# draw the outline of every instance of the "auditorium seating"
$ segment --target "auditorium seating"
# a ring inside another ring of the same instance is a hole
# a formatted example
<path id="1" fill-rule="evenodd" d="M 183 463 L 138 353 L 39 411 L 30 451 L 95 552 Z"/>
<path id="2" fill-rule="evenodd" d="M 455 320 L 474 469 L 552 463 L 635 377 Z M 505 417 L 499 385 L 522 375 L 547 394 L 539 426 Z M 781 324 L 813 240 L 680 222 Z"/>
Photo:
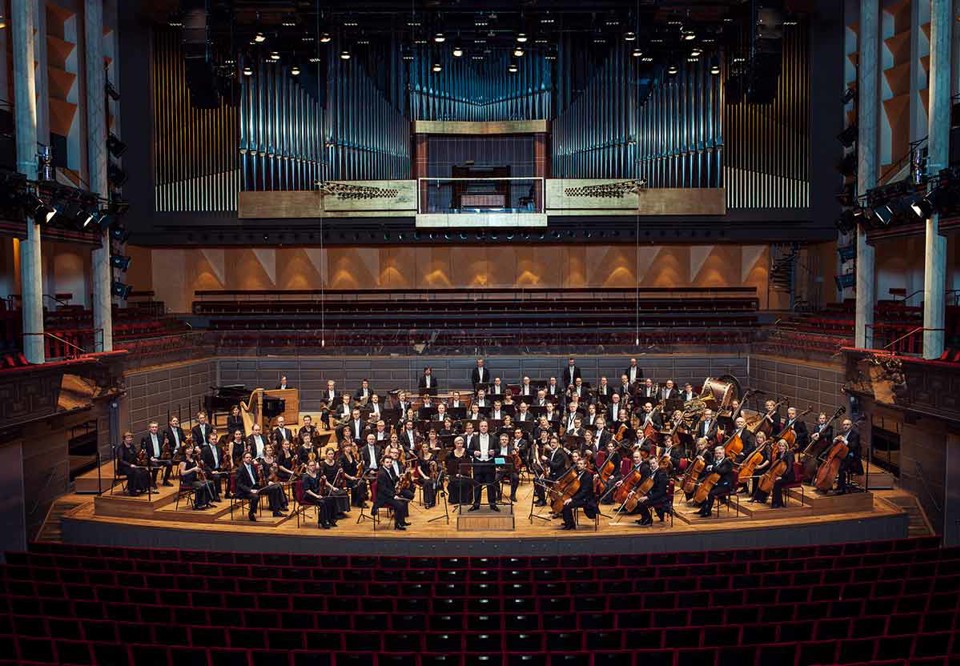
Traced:
<path id="1" fill-rule="evenodd" d="M 845 663 L 954 664 L 960 652 L 957 623 L 960 612 L 960 548 L 941 549 L 933 537 L 892 541 L 725 551 L 572 556 L 456 557 L 340 556 L 217 552 L 36 544 L 26 553 L 10 553 L 0 573 L 0 663 L 135 664 L 139 666 L 225 665 L 438 666 L 516 666 L 783 665 Z"/>

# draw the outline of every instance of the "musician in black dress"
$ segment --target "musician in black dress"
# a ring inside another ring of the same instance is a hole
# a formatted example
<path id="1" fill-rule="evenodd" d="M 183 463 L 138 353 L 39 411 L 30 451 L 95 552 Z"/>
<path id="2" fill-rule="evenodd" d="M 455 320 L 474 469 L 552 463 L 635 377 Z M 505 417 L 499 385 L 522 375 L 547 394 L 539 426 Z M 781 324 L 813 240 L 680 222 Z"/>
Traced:
<path id="1" fill-rule="evenodd" d="M 714 462 L 705 468 L 702 477 L 703 478 L 715 473 L 719 475 L 719 479 L 711 489 L 699 512 L 698 516 L 706 518 L 712 516 L 712 509 L 718 495 L 728 494 L 736 480 L 736 474 L 733 470 L 733 461 L 726 456 L 723 446 L 719 446 L 714 449 Z"/>
<path id="2" fill-rule="evenodd" d="M 306 471 L 302 479 L 302 504 L 317 507 L 318 521 L 320 528 L 327 529 L 337 526 L 335 502 L 334 498 L 324 496 L 316 461 L 312 460 L 307 463 Z"/>
<path id="3" fill-rule="evenodd" d="M 192 488 L 194 492 L 194 510 L 202 510 L 216 505 L 220 500 L 219 494 L 216 484 L 205 477 L 201 478 L 203 472 L 199 467 L 199 462 L 197 454 L 198 448 L 188 447 L 184 451 L 184 458 L 179 465 L 180 480 L 181 486 L 187 486 Z"/>
<path id="4" fill-rule="evenodd" d="M 426 510 L 435 506 L 439 479 L 440 466 L 435 454 L 426 441 L 421 444 L 420 451 L 417 461 L 423 496 L 423 503 Z"/>
<path id="5" fill-rule="evenodd" d="M 581 508 L 585 516 L 590 519 L 596 518 L 598 511 L 594 489 L 593 474 L 587 468 L 585 458 L 579 458 L 576 463 L 579 487 L 575 494 L 564 501 L 562 512 L 563 520 L 562 530 L 576 530 L 573 514 L 574 508 Z"/>
<path id="6" fill-rule="evenodd" d="M 301 443 L 296 452 L 297 462 L 301 465 L 307 464 L 311 459 L 316 460 L 316 452 L 313 443 L 312 436 L 308 433 L 303 433 L 300 439 Z"/>
<path id="7" fill-rule="evenodd" d="M 469 454 L 464 445 L 465 443 L 463 436 L 456 436 L 454 440 L 454 448 L 445 459 L 446 476 L 448 480 L 447 490 L 449 502 L 456 504 L 468 504 L 472 502 L 473 488 Z"/>
<path id="8" fill-rule="evenodd" d="M 781 461 L 786 465 L 786 469 L 781 476 L 776 477 L 771 492 L 772 497 L 771 504 L 771 508 L 783 508 L 783 486 L 791 483 L 795 480 L 794 467 L 794 452 L 789 450 L 786 440 L 780 440 L 776 446 L 776 452 L 770 463 L 771 467 Z M 753 495 L 753 499 L 760 503 L 765 503 L 767 494 L 760 490 L 758 483 L 756 489 Z"/>
<path id="9" fill-rule="evenodd" d="M 232 429 L 233 437 L 229 443 L 228 452 L 235 466 L 239 465 L 242 460 L 243 454 L 247 446 L 243 431 L 242 429 Z"/>
<path id="10" fill-rule="evenodd" d="M 240 430 L 242 435 L 245 435 L 245 427 L 239 405 L 234 405 L 231 409 L 231 413 L 227 418 L 227 432 L 231 433 L 237 430 Z"/>
<path id="11" fill-rule="evenodd" d="M 763 499 L 757 499 L 759 480 L 764 473 L 769 469 L 772 457 L 770 447 L 765 432 L 761 430 L 756 433 L 753 447 L 750 449 L 745 448 L 737 457 L 736 463 L 741 464 L 758 448 L 761 448 L 762 461 L 754 468 L 754 472 L 750 480 L 749 493 L 752 501 L 763 503 L 767 497 L 764 494 Z M 742 485 L 746 487 L 746 480 Z"/>
<path id="12" fill-rule="evenodd" d="M 150 475 L 146 465 L 138 465 L 138 452 L 133 443 L 134 437 L 133 433 L 126 432 L 117 453 L 117 466 L 118 472 L 126 477 L 127 493 L 132 496 L 137 496 L 148 491 L 150 483 Z"/>
<path id="13" fill-rule="evenodd" d="M 278 467 L 278 473 L 282 481 L 287 482 L 291 481 L 299 467 L 299 462 L 293 449 L 293 445 L 291 441 L 285 440 L 276 455 L 276 460 Z"/>
<path id="14" fill-rule="evenodd" d="M 330 445 L 324 452 L 324 458 L 320 466 L 321 481 L 325 486 L 325 495 L 335 498 L 336 514 L 337 519 L 346 518 L 346 514 L 350 509 L 350 502 L 349 491 L 344 487 L 340 487 L 341 482 L 345 481 L 342 477 L 341 465 L 336 458 L 336 449 Z"/>
<path id="15" fill-rule="evenodd" d="M 646 495 L 639 498 L 638 506 L 641 518 L 635 522 L 642 526 L 653 525 L 651 509 L 655 511 L 660 522 L 664 521 L 665 514 L 670 510 L 668 493 L 669 479 L 669 473 L 671 466 L 670 460 L 665 460 L 665 465 L 661 467 L 656 457 L 652 457 L 649 462 L 650 471 L 653 475 L 653 485 Z"/>
<path id="16" fill-rule="evenodd" d="M 362 463 L 357 452 L 356 444 L 350 443 L 341 452 L 340 465 L 346 482 L 346 486 L 350 493 L 352 505 L 361 508 L 365 508 L 366 504 L 367 490 L 367 484 L 363 481 L 361 473 Z"/>
<path id="17" fill-rule="evenodd" d="M 373 507 L 374 512 L 383 507 L 390 507 L 394 513 L 394 529 L 399 530 L 406 530 L 407 501 L 395 492 L 398 479 L 393 472 L 393 459 L 389 453 L 385 453 L 381 461 L 381 466 L 377 475 L 377 487 Z"/>

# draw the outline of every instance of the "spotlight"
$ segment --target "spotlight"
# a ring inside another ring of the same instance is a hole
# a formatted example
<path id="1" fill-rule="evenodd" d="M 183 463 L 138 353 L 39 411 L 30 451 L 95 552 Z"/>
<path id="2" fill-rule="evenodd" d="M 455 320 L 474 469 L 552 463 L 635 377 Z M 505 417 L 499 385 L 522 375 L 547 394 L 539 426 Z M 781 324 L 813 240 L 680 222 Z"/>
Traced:
<path id="1" fill-rule="evenodd" d="M 856 94 L 856 90 L 852 87 L 848 87 L 844 93 L 842 97 L 842 102 L 844 105 L 852 101 Z"/>
<path id="2" fill-rule="evenodd" d="M 125 171 L 120 167 L 114 163 L 111 162 L 108 167 L 108 180 L 116 187 L 120 187 L 127 181 L 128 177 Z"/>
<path id="3" fill-rule="evenodd" d="M 459 43 L 454 45 L 452 52 L 453 56 L 458 58 L 463 56 L 464 52 L 463 47 Z"/>
<path id="4" fill-rule="evenodd" d="M 122 225 L 116 225 L 110 228 L 110 236 L 112 240 L 122 244 L 126 242 L 129 238 L 129 231 Z"/>
<path id="5" fill-rule="evenodd" d="M 117 255 L 112 255 L 110 261 L 112 267 L 122 272 L 126 272 L 130 266 L 131 260 L 131 256 Z"/>
<path id="6" fill-rule="evenodd" d="M 513 53 L 514 57 L 521 57 L 524 55 L 524 51 L 522 47 L 518 46 L 513 50 Z"/>
<path id="7" fill-rule="evenodd" d="M 445 35 L 441 32 L 437 32 L 434 37 L 434 41 L 437 43 L 442 43 L 446 41 Z"/>
<path id="8" fill-rule="evenodd" d="M 635 41 L 637 37 L 636 33 L 632 31 L 629 31 L 624 34 L 624 39 L 627 41 Z"/>
<path id="9" fill-rule="evenodd" d="M 858 135 L 858 125 L 854 122 L 848 126 L 841 132 L 836 137 L 838 141 L 842 144 L 844 148 L 850 148 L 857 141 Z"/>
<path id="10" fill-rule="evenodd" d="M 929 219 L 937 210 L 937 202 L 939 190 L 933 190 L 925 196 L 917 199 L 910 204 L 911 211 L 919 218 L 923 220 Z"/>
<path id="11" fill-rule="evenodd" d="M 332 41 L 332 37 L 329 33 L 325 32 L 322 32 L 319 38 L 320 43 L 326 44 Z"/>
<path id="12" fill-rule="evenodd" d="M 298 66 L 294 65 L 291 69 L 290 71 L 291 75 L 295 76 L 299 76 L 301 72 L 300 68 Z"/>
<path id="13" fill-rule="evenodd" d="M 526 34 L 522 32 L 519 32 L 516 37 L 516 41 L 519 43 L 525 43 L 529 40 Z"/>
<path id="14" fill-rule="evenodd" d="M 244 66 L 242 71 L 243 75 L 248 77 L 252 76 L 253 72 L 252 68 L 249 66 Z"/>
<path id="15" fill-rule="evenodd" d="M 49 223 L 57 213 L 55 209 L 49 206 L 33 192 L 27 192 L 25 195 L 24 208 L 28 216 L 33 218 L 38 223 Z"/>
<path id="16" fill-rule="evenodd" d="M 108 211 L 98 211 L 98 213 L 94 216 L 93 221 L 100 229 L 101 232 L 107 231 L 115 219 Z"/>
<path id="17" fill-rule="evenodd" d="M 511 62 L 508 67 L 508 71 L 511 73 L 517 73 L 518 71 L 518 66 L 515 62 Z"/>
<path id="18" fill-rule="evenodd" d="M 124 300 L 128 298 L 132 290 L 132 287 L 123 283 L 118 281 L 113 281 L 111 291 L 112 295 Z"/>
<path id="19" fill-rule="evenodd" d="M 643 53 L 642 49 L 638 48 L 634 48 L 631 53 L 632 57 L 636 58 L 640 58 L 643 54 Z"/>
<path id="20" fill-rule="evenodd" d="M 843 176 L 848 177 L 854 176 L 857 171 L 857 156 L 852 153 L 847 155 L 839 161 L 836 168 Z"/>
<path id="21" fill-rule="evenodd" d="M 113 157 L 120 158 L 126 150 L 127 148 L 126 144 L 119 139 L 116 135 L 111 132 L 108 136 L 107 145 L 108 150 Z"/>
<path id="22" fill-rule="evenodd" d="M 685 41 L 693 41 L 696 37 L 695 31 L 691 30 L 681 30 L 682 39 Z"/>
<path id="23" fill-rule="evenodd" d="M 882 226 L 889 226 L 894 216 L 893 210 L 890 205 L 882 205 L 877 207 L 873 208 L 874 215 Z"/>
<path id="24" fill-rule="evenodd" d="M 442 71 L 442 65 L 438 62 L 434 62 L 431 69 L 434 73 L 438 73 Z"/>
<path id="25" fill-rule="evenodd" d="M 715 58 L 711 61 L 710 70 L 711 75 L 721 75 L 721 69 L 719 61 Z"/>
<path id="26" fill-rule="evenodd" d="M 280 54 L 275 51 L 270 53 L 269 58 L 272 61 L 279 61 L 280 59 Z"/>
<path id="27" fill-rule="evenodd" d="M 667 73 L 672 76 L 676 75 L 677 74 L 679 70 L 677 66 L 672 64 L 667 68 Z"/>
<path id="28" fill-rule="evenodd" d="M 253 41 L 258 44 L 263 42 L 266 41 L 266 37 L 263 32 L 257 32 L 255 36 Z"/>
<path id="29" fill-rule="evenodd" d="M 693 48 L 690 53 L 690 57 L 695 58 L 699 58 L 702 54 L 702 50 L 699 48 Z"/>
<path id="30" fill-rule="evenodd" d="M 834 277 L 837 289 L 841 291 L 848 288 L 854 288 L 856 285 L 856 273 L 849 273 Z"/>
<path id="31" fill-rule="evenodd" d="M 120 101 L 120 94 L 109 80 L 105 83 L 105 91 L 108 96 L 114 101 Z"/>
<path id="32" fill-rule="evenodd" d="M 348 60 L 351 58 L 351 54 L 348 50 L 344 49 L 340 52 L 339 56 L 341 60 Z"/>

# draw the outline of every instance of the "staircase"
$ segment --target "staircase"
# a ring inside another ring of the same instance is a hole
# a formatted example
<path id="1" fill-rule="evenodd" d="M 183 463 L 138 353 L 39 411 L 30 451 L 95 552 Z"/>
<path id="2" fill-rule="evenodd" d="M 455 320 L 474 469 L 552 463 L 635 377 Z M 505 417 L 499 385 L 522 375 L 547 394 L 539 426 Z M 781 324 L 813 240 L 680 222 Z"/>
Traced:
<path id="1" fill-rule="evenodd" d="M 794 266 L 799 254 L 799 246 L 795 243 L 790 244 L 777 244 L 772 247 L 770 275 L 770 280 L 773 287 L 781 291 L 792 294 L 794 283 Z"/>
<path id="2" fill-rule="evenodd" d="M 936 534 L 918 501 L 915 496 L 902 492 L 898 492 L 885 495 L 885 499 L 905 512 L 909 516 L 908 531 L 908 537 L 920 537 L 933 536 Z"/>
<path id="3" fill-rule="evenodd" d="M 36 538 L 37 542 L 62 542 L 61 521 L 62 516 L 67 512 L 79 506 L 81 502 L 74 500 L 59 499 L 54 501 L 49 510 L 42 526 Z"/>

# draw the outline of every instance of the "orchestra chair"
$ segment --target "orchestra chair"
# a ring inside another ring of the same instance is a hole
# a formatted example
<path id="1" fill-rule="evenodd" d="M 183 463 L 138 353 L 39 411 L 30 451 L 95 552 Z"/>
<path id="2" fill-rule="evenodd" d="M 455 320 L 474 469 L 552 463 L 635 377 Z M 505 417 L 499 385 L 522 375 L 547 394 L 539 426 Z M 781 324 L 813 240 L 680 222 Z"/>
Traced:
<path id="1" fill-rule="evenodd" d="M 249 498 L 242 499 L 237 497 L 237 476 L 236 471 L 232 471 L 229 476 L 228 486 L 231 494 L 230 503 L 230 519 L 234 521 L 234 512 L 235 508 L 239 507 L 246 510 L 249 502 Z M 257 506 L 257 512 L 259 516 L 262 516 L 264 502 L 261 499 Z"/>
<path id="2" fill-rule="evenodd" d="M 369 482 L 370 496 L 370 513 L 368 514 L 365 506 L 361 504 L 361 510 L 356 522 L 359 526 L 365 519 L 371 521 L 373 526 L 373 531 L 377 532 L 377 527 L 381 520 L 379 512 L 381 507 L 377 506 L 374 499 L 376 497 L 377 485 L 377 481 L 373 480 Z"/>
<path id="3" fill-rule="evenodd" d="M 801 495 L 801 507 L 805 501 L 805 489 L 802 481 L 803 469 L 802 464 L 795 461 L 794 464 L 794 481 L 788 484 L 784 484 L 782 487 L 783 491 L 783 503 L 785 507 L 788 503 L 790 498 L 788 493 L 785 491 L 788 489 L 799 488 Z"/>
<path id="4" fill-rule="evenodd" d="M 118 460 L 120 452 L 118 447 L 114 447 L 112 459 L 113 461 L 113 477 L 110 489 L 109 494 L 113 495 L 117 486 L 119 485 L 121 494 L 126 493 L 127 475 L 119 470 Z"/>
<path id="5" fill-rule="evenodd" d="M 731 500 L 735 500 L 736 504 L 735 512 L 738 516 L 740 512 L 740 501 L 739 494 L 736 493 L 736 489 L 732 486 L 724 492 L 718 493 L 715 497 L 714 505 L 717 519 L 718 517 L 719 519 L 721 506 L 726 506 L 728 516 L 731 508 Z"/>
<path id="6" fill-rule="evenodd" d="M 675 515 L 674 507 L 675 491 L 676 484 L 675 480 L 671 478 L 668 483 L 667 494 L 663 507 L 670 518 L 670 523 L 671 529 L 674 525 Z"/>
<path id="7" fill-rule="evenodd" d="M 304 522 L 306 522 L 306 513 L 309 508 L 315 508 L 317 513 L 319 512 L 319 508 L 315 503 L 303 503 L 304 494 L 302 480 L 297 480 L 292 485 L 292 498 L 294 505 L 294 513 L 297 519 L 297 527 L 300 528 L 302 514 Z M 317 519 L 319 519 L 318 514 Z"/>
<path id="8" fill-rule="evenodd" d="M 581 511 L 581 507 L 575 507 L 572 512 L 574 523 L 577 529 L 579 528 L 579 518 Z M 593 520 L 594 526 L 594 531 L 597 532 L 599 531 L 600 518 L 601 515 L 599 509 L 596 515 Z"/>
<path id="9" fill-rule="evenodd" d="M 187 507 L 191 507 L 191 500 L 194 499 L 196 490 L 191 486 L 184 486 L 182 479 L 179 479 L 179 485 L 176 492 L 175 507 L 175 511 L 179 510 L 179 506 L 181 499 L 186 498 L 185 503 Z"/>

